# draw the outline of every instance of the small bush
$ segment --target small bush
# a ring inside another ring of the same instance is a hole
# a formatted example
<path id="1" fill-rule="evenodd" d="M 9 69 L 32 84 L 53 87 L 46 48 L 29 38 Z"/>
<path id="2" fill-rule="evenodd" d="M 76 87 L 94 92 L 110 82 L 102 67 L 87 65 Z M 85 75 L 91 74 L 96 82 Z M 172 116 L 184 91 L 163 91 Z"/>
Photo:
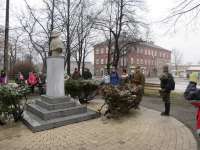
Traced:
<path id="1" fill-rule="evenodd" d="M 105 105 L 106 103 L 108 107 L 106 113 L 105 111 L 105 115 L 110 114 L 113 116 L 111 117 L 118 117 L 119 115 L 128 113 L 131 108 L 137 108 L 138 102 L 137 104 L 137 99 L 136 95 L 134 95 L 128 87 L 119 87 L 108 85 L 103 88 L 103 96 L 105 100 Z"/>
<path id="2" fill-rule="evenodd" d="M 1 86 L 0 89 L 0 115 L 1 119 L 4 118 L 4 122 L 7 118 L 11 118 L 11 117 L 16 121 L 20 120 L 22 118 L 22 114 L 24 109 L 24 104 L 23 106 L 22 100 L 25 96 L 26 99 L 26 96 L 30 91 L 28 87 L 24 86 L 17 87 L 7 86 Z"/>
<path id="3" fill-rule="evenodd" d="M 91 80 L 74 80 L 70 79 L 66 81 L 65 82 L 65 93 L 68 94 L 69 94 L 74 98 L 78 97 L 81 102 L 84 100 L 87 100 L 92 93 L 93 95 L 93 91 L 94 93 L 98 88 L 98 84 L 95 82 Z"/>

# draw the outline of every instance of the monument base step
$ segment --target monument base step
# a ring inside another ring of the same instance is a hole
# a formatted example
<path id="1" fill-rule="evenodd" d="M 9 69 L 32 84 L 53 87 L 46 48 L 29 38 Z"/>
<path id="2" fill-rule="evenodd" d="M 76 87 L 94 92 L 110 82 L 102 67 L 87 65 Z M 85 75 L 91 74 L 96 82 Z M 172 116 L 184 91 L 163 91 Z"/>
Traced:
<path id="1" fill-rule="evenodd" d="M 70 124 L 79 122 L 84 121 L 91 119 L 97 118 L 100 115 L 96 112 L 88 109 L 87 112 L 64 117 L 52 119 L 50 120 L 43 120 L 32 113 L 28 111 L 24 111 L 23 116 L 24 119 L 23 120 L 26 125 L 34 132 L 37 132 L 45 130 L 52 129 L 58 127 L 59 127 Z"/>

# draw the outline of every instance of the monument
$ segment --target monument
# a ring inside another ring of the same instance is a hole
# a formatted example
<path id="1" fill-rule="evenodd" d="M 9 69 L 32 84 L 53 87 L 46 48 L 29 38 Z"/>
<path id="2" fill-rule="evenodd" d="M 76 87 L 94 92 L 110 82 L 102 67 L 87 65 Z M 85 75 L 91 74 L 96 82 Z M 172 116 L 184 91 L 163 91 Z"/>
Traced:
<path id="1" fill-rule="evenodd" d="M 76 103 L 74 99 L 69 96 L 65 96 L 64 85 L 64 57 L 62 56 L 63 44 L 59 38 L 60 34 L 59 32 L 53 31 L 51 35 L 52 39 L 50 45 L 50 49 L 52 56 L 47 58 L 47 82 L 46 95 L 42 95 L 40 99 L 36 100 L 33 104 L 28 104 L 23 114 L 24 122 L 33 132 L 36 132 L 54 128 L 69 124 L 87 120 L 92 119 L 98 117 L 98 114 L 94 111 L 87 109 L 87 107 Z"/>

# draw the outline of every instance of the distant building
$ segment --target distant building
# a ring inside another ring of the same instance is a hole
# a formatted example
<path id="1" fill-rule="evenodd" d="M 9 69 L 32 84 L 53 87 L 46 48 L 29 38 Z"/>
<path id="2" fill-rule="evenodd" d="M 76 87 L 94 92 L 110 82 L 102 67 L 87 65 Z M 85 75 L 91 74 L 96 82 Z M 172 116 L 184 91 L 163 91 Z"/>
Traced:
<path id="1" fill-rule="evenodd" d="M 143 69 L 143 73 L 147 76 L 155 76 L 161 73 L 162 71 L 162 67 L 167 64 L 170 65 L 171 59 L 171 51 L 156 45 L 152 42 L 140 42 L 139 44 L 130 46 L 130 50 L 122 57 L 120 58 L 118 67 L 120 73 L 124 67 L 125 68 L 127 69 L 129 73 L 138 65 Z M 107 45 L 103 42 L 94 46 L 94 74 L 97 76 L 102 76 L 106 70 L 107 59 L 108 51 Z M 114 46 L 112 46 L 112 51 L 114 48 Z"/>

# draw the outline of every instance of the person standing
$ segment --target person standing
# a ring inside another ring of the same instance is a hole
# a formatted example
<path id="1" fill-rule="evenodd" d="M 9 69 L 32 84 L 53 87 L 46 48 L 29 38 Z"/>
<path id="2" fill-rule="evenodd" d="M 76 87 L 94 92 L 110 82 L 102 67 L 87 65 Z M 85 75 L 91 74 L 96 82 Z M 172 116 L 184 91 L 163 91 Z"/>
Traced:
<path id="1" fill-rule="evenodd" d="M 83 79 L 87 80 L 92 79 L 92 74 L 88 68 L 85 68 L 82 75 Z"/>
<path id="2" fill-rule="evenodd" d="M 144 93 L 145 77 L 143 73 L 142 74 L 140 66 L 137 66 L 135 69 L 135 73 L 133 75 L 133 90 L 137 97 L 136 96 L 136 101 L 138 107 L 140 103 L 144 94 Z"/>
<path id="3" fill-rule="evenodd" d="M 115 85 L 113 86 L 119 85 L 120 81 L 119 75 L 118 74 L 115 68 L 114 67 L 110 75 L 110 81 L 111 85 Z"/>
<path id="4" fill-rule="evenodd" d="M 2 70 L 0 76 L 0 85 L 4 85 L 7 84 L 7 78 L 6 74 L 4 70 Z"/>
<path id="5" fill-rule="evenodd" d="M 160 76 L 160 88 L 161 86 L 160 94 L 165 105 L 165 111 L 160 114 L 163 116 L 169 116 L 170 114 L 170 95 L 171 91 L 175 89 L 175 84 L 174 79 L 172 75 L 172 74 L 169 73 L 168 67 L 166 64 L 163 68 L 163 72 Z"/>
<path id="6" fill-rule="evenodd" d="M 122 71 L 122 75 L 121 76 L 122 82 L 123 84 L 128 83 L 129 79 L 129 76 L 126 69 L 123 69 Z"/>
<path id="7" fill-rule="evenodd" d="M 72 78 L 73 80 L 77 80 L 81 78 L 80 72 L 79 72 L 77 68 L 75 68 L 73 75 L 72 73 Z"/>
<path id="8" fill-rule="evenodd" d="M 34 72 L 30 72 L 29 75 L 28 80 L 28 84 L 29 84 L 31 88 L 31 92 L 34 93 L 34 88 L 37 84 L 38 83 L 36 74 Z"/>
<path id="9" fill-rule="evenodd" d="M 106 70 L 104 77 L 103 75 L 102 83 L 106 85 L 110 84 L 110 76 Z"/>

